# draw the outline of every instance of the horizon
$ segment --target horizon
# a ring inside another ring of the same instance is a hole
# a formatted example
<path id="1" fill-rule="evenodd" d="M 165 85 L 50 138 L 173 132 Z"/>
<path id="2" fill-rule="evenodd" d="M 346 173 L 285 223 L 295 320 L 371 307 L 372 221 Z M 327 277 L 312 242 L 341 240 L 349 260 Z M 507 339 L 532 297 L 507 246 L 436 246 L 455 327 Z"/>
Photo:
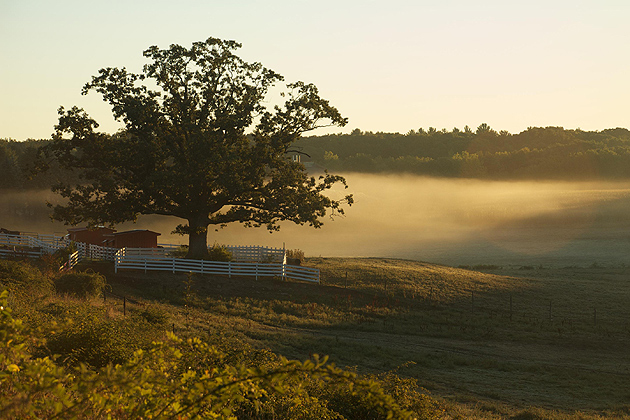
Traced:
<path id="1" fill-rule="evenodd" d="M 570 2 L 562 0 L 511 5 L 489 0 L 471 4 L 463 0 L 410 2 L 399 0 L 385 4 L 374 1 L 326 2 L 313 9 L 307 2 L 275 1 L 263 4 L 253 0 L 219 5 L 187 0 L 176 5 L 166 2 L 111 2 L 106 9 L 73 0 L 53 4 L 39 0 L 0 3 L 0 55 L 6 58 L 0 71 L 0 125 L 2 137 L 18 140 L 50 138 L 57 120 L 57 107 L 82 106 L 100 125 L 100 131 L 114 133 L 120 126 L 112 118 L 110 109 L 95 92 L 82 97 L 80 88 L 103 67 L 123 67 L 138 73 L 146 61 L 141 52 L 153 45 L 166 49 L 171 44 L 185 45 L 211 37 L 236 40 L 244 45 L 236 54 L 248 62 L 256 61 L 285 76 L 287 82 L 298 80 L 315 83 L 322 95 L 350 121 L 346 128 L 319 129 L 310 135 L 350 132 L 357 128 L 363 131 L 398 133 L 430 127 L 449 130 L 487 123 L 492 129 L 518 133 L 530 127 L 560 127 L 590 131 L 629 127 L 624 99 L 630 94 L 630 57 L 620 54 L 630 36 L 630 4 L 615 0 Z"/>

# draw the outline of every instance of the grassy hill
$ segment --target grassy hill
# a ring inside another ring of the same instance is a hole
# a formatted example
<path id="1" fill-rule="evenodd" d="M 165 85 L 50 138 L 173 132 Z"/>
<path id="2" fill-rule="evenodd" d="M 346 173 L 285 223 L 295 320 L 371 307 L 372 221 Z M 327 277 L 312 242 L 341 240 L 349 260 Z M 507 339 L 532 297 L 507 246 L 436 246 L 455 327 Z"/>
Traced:
<path id="1" fill-rule="evenodd" d="M 201 336 L 227 349 L 246 349 L 251 354 L 270 352 L 301 360 L 315 354 L 327 354 L 333 362 L 362 374 L 416 379 L 419 386 L 440 402 L 440 418 L 517 419 L 563 419 L 630 418 L 629 389 L 630 363 L 626 353 L 630 340 L 630 320 L 628 272 L 626 268 L 540 269 L 529 267 L 510 271 L 491 266 L 465 269 L 395 259 L 311 258 L 305 264 L 321 269 L 322 285 L 264 279 L 260 280 L 193 275 L 124 271 L 114 274 L 109 263 L 94 263 L 81 267 L 103 273 L 116 296 L 91 300 L 89 305 L 104 310 L 110 320 L 124 324 L 138 314 L 159 319 L 163 330 L 172 330 L 181 337 Z M 72 298 L 51 295 L 36 304 L 44 309 L 65 299 L 67 307 Z M 159 333 L 147 329 L 146 335 Z"/>

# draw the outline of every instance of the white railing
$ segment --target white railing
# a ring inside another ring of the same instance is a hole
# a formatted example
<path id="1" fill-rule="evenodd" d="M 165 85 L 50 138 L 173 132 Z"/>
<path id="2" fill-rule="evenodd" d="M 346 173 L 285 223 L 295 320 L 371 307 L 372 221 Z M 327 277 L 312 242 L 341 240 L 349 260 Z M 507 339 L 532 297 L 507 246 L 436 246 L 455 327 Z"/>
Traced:
<path id="1" fill-rule="evenodd" d="M 171 251 L 180 247 L 180 245 L 161 244 L 159 248 L 126 248 L 120 249 L 75 242 L 77 251 L 69 256 L 68 261 L 59 269 L 64 270 L 73 268 L 78 262 L 85 258 L 101 259 L 115 262 L 115 269 L 134 269 L 180 272 L 189 272 L 235 276 L 270 277 L 279 277 L 312 282 L 319 282 L 319 270 L 307 267 L 286 265 L 286 249 L 255 246 L 225 246 L 232 254 L 232 262 L 222 262 L 173 258 L 168 255 Z M 37 258 L 68 246 L 71 242 L 64 237 L 28 233 L 19 235 L 0 234 L 0 257 Z"/>
<path id="2" fill-rule="evenodd" d="M 210 261 L 152 256 L 148 253 L 144 254 L 136 248 L 132 249 L 123 248 L 115 256 L 115 273 L 120 269 L 136 269 L 148 271 L 193 272 L 193 273 L 234 276 L 266 277 L 278 277 L 320 283 L 319 269 L 298 266 L 293 266 L 281 263 L 261 263 L 237 262 L 233 261 L 225 262 Z"/>
<path id="3" fill-rule="evenodd" d="M 121 255 L 125 256 L 142 258 L 147 259 L 156 259 L 173 258 L 170 254 L 171 250 L 164 248 L 124 248 L 120 249 L 116 249 L 115 255 Z"/>
<path id="4" fill-rule="evenodd" d="M 33 247 L 33 238 L 28 236 L 8 234 L 0 233 L 0 245 L 9 246 Z"/>
<path id="5" fill-rule="evenodd" d="M 65 271 L 70 270 L 76 266 L 81 260 L 81 258 L 79 254 L 79 251 L 75 251 L 75 252 L 69 255 L 68 259 L 59 269 L 59 271 Z"/>
<path id="6" fill-rule="evenodd" d="M 51 235 L 41 235 L 38 237 L 33 235 L 19 234 L 21 235 L 5 234 L 0 234 L 0 246 L 17 247 L 24 247 L 41 249 L 45 253 L 52 253 L 61 248 L 64 248 L 68 245 L 64 238 Z"/>
<path id="7" fill-rule="evenodd" d="M 0 258 L 40 258 L 43 254 L 41 250 L 36 250 L 27 248 L 23 248 L 13 247 L 15 248 L 6 249 L 0 248 Z"/>
<path id="8" fill-rule="evenodd" d="M 33 232 L 21 232 L 21 236 L 28 236 L 33 238 L 39 241 L 47 244 L 55 249 L 65 248 L 70 242 L 66 236 L 59 236 L 52 234 L 41 234 Z"/>
<path id="9" fill-rule="evenodd" d="M 86 254 L 87 258 L 104 260 L 109 261 L 114 261 L 116 253 L 120 249 L 111 247 L 105 247 L 92 244 L 88 245 Z"/>
<path id="10" fill-rule="evenodd" d="M 0 234 L 0 256 L 5 257 L 28 258 L 40 258 L 44 253 L 51 253 L 50 246 L 29 236 L 8 234 Z"/>
<path id="11" fill-rule="evenodd" d="M 245 262 L 284 262 L 286 251 L 284 248 L 278 248 L 258 246 L 240 246 L 226 245 L 225 247 L 232 255 L 232 261 Z M 158 248 L 164 250 L 165 255 L 173 251 L 180 250 L 183 245 L 165 244 L 159 243 Z"/>
<path id="12" fill-rule="evenodd" d="M 226 246 L 226 249 L 232 253 L 232 261 L 249 262 L 283 262 L 285 257 L 285 249 L 281 248 L 274 248 L 255 246 Z"/>

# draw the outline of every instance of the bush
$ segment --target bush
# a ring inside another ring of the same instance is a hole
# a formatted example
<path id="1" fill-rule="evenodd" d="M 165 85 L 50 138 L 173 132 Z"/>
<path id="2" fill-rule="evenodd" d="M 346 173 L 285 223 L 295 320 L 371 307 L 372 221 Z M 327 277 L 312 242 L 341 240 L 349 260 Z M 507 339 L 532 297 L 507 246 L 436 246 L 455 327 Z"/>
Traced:
<path id="1" fill-rule="evenodd" d="M 86 272 L 66 273 L 55 280 L 55 287 L 58 293 L 65 293 L 77 296 L 83 298 L 100 296 L 107 284 L 105 277 L 98 273 L 87 271 Z"/>
<path id="2" fill-rule="evenodd" d="M 304 253 L 302 250 L 298 249 L 295 249 L 291 250 L 287 250 L 286 252 L 287 262 L 288 264 L 297 265 L 302 265 L 304 262 L 305 258 Z"/>
<path id="3" fill-rule="evenodd" d="M 153 306 L 147 306 L 144 310 L 139 313 L 140 318 L 141 317 L 149 323 L 158 326 L 165 327 L 169 322 L 170 317 L 168 313 L 164 310 Z"/>
<path id="4" fill-rule="evenodd" d="M 185 258 L 188 252 L 189 248 L 187 245 L 182 245 L 177 248 L 169 251 L 168 256 L 175 258 Z"/>
<path id="5" fill-rule="evenodd" d="M 53 285 L 50 279 L 43 275 L 40 270 L 26 262 L 0 260 L 0 290 L 5 288 L 11 290 L 15 295 L 37 297 L 49 293 L 53 291 Z"/>
<path id="6" fill-rule="evenodd" d="M 54 354 L 58 356 L 58 361 L 67 366 L 75 366 L 82 363 L 95 368 L 103 367 L 110 363 L 115 364 L 123 363 L 130 359 L 136 350 L 150 348 L 151 342 L 161 338 L 163 334 L 163 327 L 151 324 L 141 315 L 115 319 L 108 319 L 106 308 L 92 306 L 87 302 L 73 301 L 52 302 L 41 309 L 42 313 L 57 321 L 57 325 L 46 330 L 46 347 L 39 348 L 37 356 L 42 356 L 46 354 Z"/>
<path id="7" fill-rule="evenodd" d="M 211 261 L 228 262 L 232 260 L 232 253 L 228 250 L 226 246 L 214 244 L 213 246 L 208 249 L 208 257 L 204 259 Z"/>
<path id="8" fill-rule="evenodd" d="M 208 256 L 203 260 L 226 262 L 232 261 L 232 253 L 228 250 L 226 246 L 222 245 L 214 244 L 213 246 L 208 248 Z M 186 257 L 190 248 L 186 245 L 182 245 L 176 249 L 170 251 L 168 255 L 174 258 L 186 258 Z"/>

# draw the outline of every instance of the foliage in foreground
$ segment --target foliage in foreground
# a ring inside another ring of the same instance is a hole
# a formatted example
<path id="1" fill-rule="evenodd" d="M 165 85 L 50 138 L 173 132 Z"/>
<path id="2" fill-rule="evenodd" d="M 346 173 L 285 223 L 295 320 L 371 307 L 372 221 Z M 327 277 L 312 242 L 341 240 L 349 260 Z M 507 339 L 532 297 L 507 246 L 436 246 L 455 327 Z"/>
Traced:
<path id="1" fill-rule="evenodd" d="M 137 350 L 130 359 L 120 364 L 111 364 L 94 371 L 83 364 L 73 369 L 59 366 L 53 358 L 32 356 L 30 349 L 42 344 L 35 334 L 14 318 L 7 305 L 8 291 L 0 292 L 0 392 L 4 397 L 0 402 L 0 418 L 61 418 L 116 419 L 201 418 L 259 418 L 342 419 L 413 418 L 414 413 L 403 409 L 377 380 L 361 379 L 353 372 L 343 371 L 319 357 L 302 362 L 281 358 L 269 366 L 249 367 L 242 363 L 227 363 L 225 353 L 198 339 L 182 340 L 171 334 L 165 342 L 156 342 L 147 350 Z M 425 398 L 423 408 L 427 418 L 434 418 L 435 409 L 430 399 Z M 196 354 L 195 363 L 190 363 L 189 354 Z"/>

